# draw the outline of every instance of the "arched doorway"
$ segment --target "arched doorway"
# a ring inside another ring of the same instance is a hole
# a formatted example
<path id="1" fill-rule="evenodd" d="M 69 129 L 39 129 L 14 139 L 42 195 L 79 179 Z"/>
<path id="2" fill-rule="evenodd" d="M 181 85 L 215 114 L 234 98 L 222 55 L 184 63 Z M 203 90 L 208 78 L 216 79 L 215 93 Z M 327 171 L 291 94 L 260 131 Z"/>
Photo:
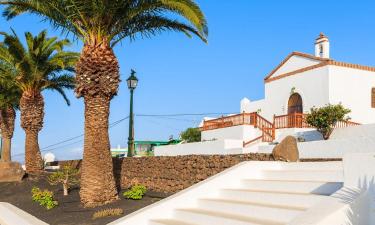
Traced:
<path id="1" fill-rule="evenodd" d="M 303 112 L 303 103 L 302 98 L 299 93 L 295 93 L 291 95 L 288 102 L 288 123 L 289 127 L 302 127 L 302 115 L 301 115 Z"/>
<path id="2" fill-rule="evenodd" d="M 303 111 L 303 104 L 302 97 L 297 93 L 295 93 L 291 95 L 288 102 L 288 114 L 298 113 L 302 113 Z"/>

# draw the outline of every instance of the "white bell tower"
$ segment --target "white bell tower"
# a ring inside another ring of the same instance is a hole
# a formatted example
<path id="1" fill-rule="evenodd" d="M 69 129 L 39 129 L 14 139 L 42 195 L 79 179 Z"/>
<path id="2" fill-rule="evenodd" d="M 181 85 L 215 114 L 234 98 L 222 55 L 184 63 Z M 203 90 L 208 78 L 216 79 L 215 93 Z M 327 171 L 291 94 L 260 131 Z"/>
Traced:
<path id="1" fill-rule="evenodd" d="M 330 46 L 328 37 L 326 36 L 322 33 L 320 33 L 320 34 L 316 40 L 315 43 L 315 56 L 318 57 L 325 58 L 329 58 L 330 56 Z"/>

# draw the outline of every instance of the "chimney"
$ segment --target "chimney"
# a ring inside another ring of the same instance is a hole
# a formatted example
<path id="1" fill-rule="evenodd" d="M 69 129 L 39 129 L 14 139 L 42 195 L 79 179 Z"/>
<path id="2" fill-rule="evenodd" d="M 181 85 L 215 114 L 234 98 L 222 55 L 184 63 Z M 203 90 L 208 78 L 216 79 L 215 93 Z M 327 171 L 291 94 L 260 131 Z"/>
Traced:
<path id="1" fill-rule="evenodd" d="M 330 49 L 329 40 L 327 36 L 326 36 L 322 33 L 320 33 L 320 34 L 316 40 L 315 43 L 315 56 L 318 57 L 325 58 L 329 58 L 330 54 Z"/>

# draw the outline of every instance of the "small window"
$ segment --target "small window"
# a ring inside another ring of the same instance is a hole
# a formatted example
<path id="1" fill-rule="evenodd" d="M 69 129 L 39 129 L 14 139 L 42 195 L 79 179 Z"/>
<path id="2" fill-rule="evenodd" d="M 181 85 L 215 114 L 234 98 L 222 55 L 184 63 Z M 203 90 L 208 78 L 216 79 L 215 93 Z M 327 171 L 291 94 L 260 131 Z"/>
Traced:
<path id="1" fill-rule="evenodd" d="M 375 108 L 375 88 L 372 88 L 371 97 L 371 104 L 372 108 Z"/>

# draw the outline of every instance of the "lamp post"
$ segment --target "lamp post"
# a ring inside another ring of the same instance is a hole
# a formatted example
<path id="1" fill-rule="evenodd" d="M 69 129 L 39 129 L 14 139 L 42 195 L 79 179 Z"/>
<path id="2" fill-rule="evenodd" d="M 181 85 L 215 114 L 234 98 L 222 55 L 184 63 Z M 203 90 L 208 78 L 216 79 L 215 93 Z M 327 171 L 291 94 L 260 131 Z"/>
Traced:
<path id="1" fill-rule="evenodd" d="M 137 77 L 135 76 L 136 72 L 133 70 L 131 70 L 131 74 L 129 78 L 127 80 L 127 84 L 130 91 L 130 104 L 129 123 L 129 128 L 128 147 L 128 151 L 127 156 L 129 157 L 133 157 L 134 155 L 134 123 L 133 104 L 133 93 L 136 87 L 137 87 L 138 81 Z"/>

